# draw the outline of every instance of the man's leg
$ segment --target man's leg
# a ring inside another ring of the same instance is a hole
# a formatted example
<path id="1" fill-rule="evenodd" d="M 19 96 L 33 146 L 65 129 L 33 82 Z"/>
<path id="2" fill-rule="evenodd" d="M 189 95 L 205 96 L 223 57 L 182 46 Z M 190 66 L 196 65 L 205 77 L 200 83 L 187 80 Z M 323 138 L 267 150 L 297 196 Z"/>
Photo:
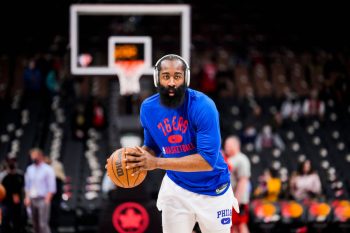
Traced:
<path id="1" fill-rule="evenodd" d="M 31 200 L 31 205 L 30 205 L 32 221 L 33 228 L 35 233 L 39 233 L 40 232 L 39 225 L 39 215 L 38 202 L 39 201 L 31 199 L 33 200 Z"/>
<path id="2" fill-rule="evenodd" d="M 163 233 L 191 233 L 196 223 L 195 218 L 193 213 L 189 213 L 186 209 L 174 207 L 175 206 L 168 206 L 162 210 L 162 223 Z"/>
<path id="3" fill-rule="evenodd" d="M 218 196 L 213 196 L 199 195 L 193 203 L 193 209 L 196 209 L 196 217 L 198 221 L 200 229 L 204 233 L 231 233 L 232 217 L 232 211 L 233 203 L 235 202 L 235 198 L 232 190 L 230 186 L 227 191 L 223 194 Z"/>
<path id="4" fill-rule="evenodd" d="M 39 204 L 39 223 L 40 233 L 51 233 L 51 231 L 49 225 L 50 207 L 51 206 L 45 203 L 44 199 L 40 199 Z"/>
<path id="5" fill-rule="evenodd" d="M 189 192 L 182 189 L 175 184 L 165 175 L 159 193 L 158 197 L 157 204 L 158 209 L 162 211 L 162 223 L 163 233 L 191 233 L 195 225 L 196 221 L 194 212 L 186 203 L 190 197 L 187 196 Z"/>

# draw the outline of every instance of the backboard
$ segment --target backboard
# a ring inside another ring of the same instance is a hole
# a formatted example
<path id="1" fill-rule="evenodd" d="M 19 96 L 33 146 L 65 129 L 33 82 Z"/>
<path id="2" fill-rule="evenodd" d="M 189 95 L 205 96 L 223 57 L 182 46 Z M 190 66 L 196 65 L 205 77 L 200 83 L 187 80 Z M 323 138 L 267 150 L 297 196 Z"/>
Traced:
<path id="1" fill-rule="evenodd" d="M 166 54 L 171 53 L 177 53 L 189 62 L 190 56 L 191 33 L 190 6 L 183 4 L 149 4 L 145 5 L 139 4 L 73 4 L 70 9 L 70 45 L 71 49 L 70 53 L 71 71 L 72 75 L 116 75 L 116 69 L 112 61 L 109 47 L 111 42 L 116 38 L 129 40 L 134 43 L 141 38 L 150 38 L 151 42 L 151 52 L 143 54 L 150 57 L 150 59 L 145 59 L 145 66 L 142 72 L 143 74 L 152 75 L 153 71 L 152 65 L 157 59 Z M 81 55 L 88 58 L 89 65 L 82 65 L 78 62 Z"/>

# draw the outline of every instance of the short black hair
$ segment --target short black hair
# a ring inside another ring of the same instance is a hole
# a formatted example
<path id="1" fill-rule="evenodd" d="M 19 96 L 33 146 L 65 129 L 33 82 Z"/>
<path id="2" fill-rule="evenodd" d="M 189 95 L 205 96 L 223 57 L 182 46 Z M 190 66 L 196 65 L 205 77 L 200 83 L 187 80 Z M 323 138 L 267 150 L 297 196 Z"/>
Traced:
<path id="1" fill-rule="evenodd" d="M 188 66 L 187 68 L 187 64 L 183 61 L 185 60 L 183 60 L 177 56 L 173 55 L 169 55 L 164 57 L 158 62 L 158 63 L 156 67 L 157 70 L 160 71 L 162 62 L 166 60 L 173 61 L 173 60 L 177 60 L 181 62 L 183 67 L 184 73 L 188 67 L 189 68 Z"/>
<path id="2" fill-rule="evenodd" d="M 43 156 L 44 156 L 44 153 L 42 149 L 38 147 L 33 147 L 35 148 L 31 148 L 29 151 L 30 154 L 34 152 L 37 152 Z"/>

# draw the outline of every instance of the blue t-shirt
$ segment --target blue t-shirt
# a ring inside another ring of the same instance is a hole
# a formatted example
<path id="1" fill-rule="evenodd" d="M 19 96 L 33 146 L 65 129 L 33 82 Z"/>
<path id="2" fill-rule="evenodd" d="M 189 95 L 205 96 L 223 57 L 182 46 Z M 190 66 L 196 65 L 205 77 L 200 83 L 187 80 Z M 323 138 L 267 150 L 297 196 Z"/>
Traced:
<path id="1" fill-rule="evenodd" d="M 172 158 L 185 156 L 198 153 L 212 166 L 213 171 L 193 172 L 184 172 L 168 170 L 166 172 L 170 179 L 183 188 L 196 193 L 214 196 L 223 194 L 230 186 L 229 170 L 220 151 L 221 139 L 219 121 L 219 115 L 214 102 L 203 93 L 187 88 L 184 103 L 177 108 L 167 108 L 160 103 L 160 95 L 156 94 L 148 98 L 142 103 L 140 115 L 141 124 L 144 129 L 144 145 L 154 150 L 157 155 L 166 158 Z"/>

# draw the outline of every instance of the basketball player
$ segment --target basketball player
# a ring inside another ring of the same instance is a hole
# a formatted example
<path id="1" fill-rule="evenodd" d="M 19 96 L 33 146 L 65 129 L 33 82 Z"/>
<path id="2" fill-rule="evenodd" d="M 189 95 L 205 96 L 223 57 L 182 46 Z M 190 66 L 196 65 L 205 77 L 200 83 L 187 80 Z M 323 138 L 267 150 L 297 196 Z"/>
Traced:
<path id="1" fill-rule="evenodd" d="M 162 211 L 162 225 L 164 233 L 191 233 L 197 221 L 203 233 L 229 233 L 231 225 L 232 206 L 239 212 L 238 204 L 231 187 L 229 170 L 220 152 L 221 139 L 218 112 L 214 103 L 209 97 L 202 93 L 188 88 L 190 81 L 190 73 L 188 63 L 178 55 L 170 54 L 158 60 L 155 66 L 154 75 L 154 83 L 159 93 L 148 98 L 142 103 L 140 113 L 140 120 L 144 130 L 144 146 L 133 152 L 128 153 L 128 168 L 140 168 L 140 170 L 147 170 L 162 169 L 166 170 L 158 196 L 157 205 L 158 209 Z"/>

